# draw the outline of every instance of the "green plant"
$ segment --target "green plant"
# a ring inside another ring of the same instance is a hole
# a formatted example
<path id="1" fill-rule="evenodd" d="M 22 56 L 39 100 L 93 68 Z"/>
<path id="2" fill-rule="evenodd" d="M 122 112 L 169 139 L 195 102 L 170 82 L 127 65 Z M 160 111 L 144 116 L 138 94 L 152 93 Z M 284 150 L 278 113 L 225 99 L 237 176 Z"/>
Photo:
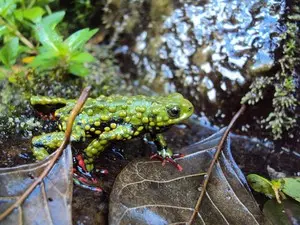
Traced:
<path id="1" fill-rule="evenodd" d="M 282 199 L 286 199 L 286 195 L 287 195 L 292 198 L 299 202 L 300 202 L 300 178 L 298 177 L 287 177 L 275 179 L 270 180 L 266 178 L 256 174 L 250 174 L 247 176 L 247 180 L 253 190 L 265 194 L 267 197 L 272 198 L 276 198 L 277 202 L 280 203 Z"/>
<path id="2" fill-rule="evenodd" d="M 65 14 L 64 12 L 56 12 L 42 19 L 34 28 L 37 40 L 43 45 L 38 49 L 40 54 L 36 57 L 30 65 L 35 69 L 44 70 L 58 68 L 62 68 L 70 73 L 80 76 L 84 76 L 88 74 L 88 69 L 84 67 L 84 63 L 93 61 L 94 60 L 93 56 L 86 52 L 83 52 L 83 48 L 85 44 L 97 31 L 97 29 L 89 30 L 88 28 L 80 30 L 74 33 L 63 41 L 62 37 L 58 33 L 55 28 L 59 22 L 61 22 Z"/>
<path id="3" fill-rule="evenodd" d="M 296 90 L 293 76 L 293 72 L 299 60 L 297 57 L 299 49 L 297 37 L 298 29 L 296 23 L 287 23 L 287 30 L 281 36 L 283 44 L 283 56 L 279 60 L 279 71 L 272 77 L 259 77 L 254 80 L 250 87 L 250 91 L 243 97 L 241 102 L 242 104 L 246 103 L 253 105 L 264 98 L 264 92 L 266 88 L 274 88 L 274 93 L 272 101 L 273 111 L 269 113 L 266 119 L 262 120 L 266 129 L 271 129 L 274 139 L 281 139 L 284 131 L 294 127 L 297 119 L 293 116 L 295 108 L 299 104 L 295 96 Z"/>
<path id="4" fill-rule="evenodd" d="M 85 76 L 90 72 L 84 67 L 84 63 L 93 61 L 93 56 L 83 50 L 85 44 L 97 31 L 97 29 L 90 30 L 86 28 L 76 32 L 64 40 L 62 36 L 57 32 L 56 27 L 62 20 L 65 14 L 64 12 L 51 13 L 49 6 L 50 0 L 39 1 L 9 0 L 0 0 L 0 42 L 4 43 L 0 51 L 0 60 L 4 65 L 6 69 L 0 69 L 0 77 L 4 77 L 10 71 L 14 71 L 14 66 L 16 62 L 20 62 L 20 58 L 25 58 L 34 55 L 32 58 L 34 59 L 28 66 L 38 71 L 51 70 L 59 69 L 63 72 L 67 72 L 79 76 Z M 43 17 L 46 12 L 50 15 Z"/>

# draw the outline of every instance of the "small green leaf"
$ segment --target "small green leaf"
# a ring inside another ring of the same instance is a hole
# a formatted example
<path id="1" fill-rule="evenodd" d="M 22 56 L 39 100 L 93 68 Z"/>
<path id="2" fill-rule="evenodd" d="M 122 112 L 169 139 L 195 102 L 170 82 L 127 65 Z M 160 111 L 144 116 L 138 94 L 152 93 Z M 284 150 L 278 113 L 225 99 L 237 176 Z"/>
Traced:
<path id="1" fill-rule="evenodd" d="M 81 30 L 80 30 L 74 33 L 65 40 L 65 42 L 69 47 L 71 51 L 78 50 L 76 49 L 81 49 L 84 45 L 98 30 L 99 29 L 88 30 L 90 29 L 86 28 Z"/>
<path id="2" fill-rule="evenodd" d="M 73 63 L 75 64 L 70 64 L 68 70 L 68 72 L 77 76 L 79 76 L 83 77 L 89 74 L 89 70 L 86 68 L 85 68 L 83 64 L 77 64 Z"/>
<path id="3" fill-rule="evenodd" d="M 93 56 L 90 54 L 86 52 L 78 52 L 78 53 L 73 55 L 70 59 L 70 62 L 81 63 L 89 62 L 93 62 L 95 60 Z"/>
<path id="4" fill-rule="evenodd" d="M 65 12 L 63 11 L 58 11 L 60 12 L 56 12 L 43 18 L 41 22 L 45 25 L 49 26 L 51 29 L 55 29 L 55 27 L 56 27 L 58 23 L 62 21 L 65 15 Z"/>
<path id="5" fill-rule="evenodd" d="M 14 11 L 16 7 L 16 4 L 17 0 L 0 0 L 0 16 L 6 17 L 8 15 Z"/>
<path id="6" fill-rule="evenodd" d="M 5 25 L 1 25 L 3 26 L 0 26 L 0 39 L 1 37 L 1 36 L 5 34 L 9 31 Z"/>
<path id="7" fill-rule="evenodd" d="M 257 192 L 258 192 L 262 193 L 271 198 L 274 197 L 275 197 L 275 193 L 272 187 L 272 183 L 267 179 L 263 177 L 256 174 L 250 174 L 247 176 L 247 180 L 251 187 L 253 189 Z"/>
<path id="8" fill-rule="evenodd" d="M 28 65 L 30 66 L 37 69 L 41 70 L 52 69 L 58 67 L 60 63 L 60 59 L 52 52 L 48 52 L 39 55 L 34 58 L 33 62 Z"/>
<path id="9" fill-rule="evenodd" d="M 290 177 L 288 178 L 283 178 L 279 179 L 283 184 L 282 191 L 287 195 L 299 202 L 300 202 L 300 177 Z"/>
<path id="10" fill-rule="evenodd" d="M 22 9 L 18 9 L 13 12 L 14 14 L 14 16 L 17 20 L 22 21 L 23 19 L 23 10 Z"/>
<path id="11" fill-rule="evenodd" d="M 27 9 L 23 10 L 23 14 L 24 18 L 28 19 L 35 23 L 40 22 L 43 15 L 44 15 L 45 11 L 40 7 L 34 7 Z"/>
<path id="12" fill-rule="evenodd" d="M 18 55 L 19 43 L 19 39 L 15 37 L 16 38 L 13 38 L 7 42 L 5 44 L 0 51 L 0 59 L 5 66 L 9 68 L 15 63 Z"/>
<path id="13" fill-rule="evenodd" d="M 63 19 L 65 13 L 63 12 L 58 12 L 50 15 L 42 19 L 35 27 L 35 32 L 38 40 L 42 43 L 43 47 L 44 47 L 55 52 L 59 52 L 59 46 L 63 44 L 62 37 L 56 32 L 55 28 L 58 23 Z"/>

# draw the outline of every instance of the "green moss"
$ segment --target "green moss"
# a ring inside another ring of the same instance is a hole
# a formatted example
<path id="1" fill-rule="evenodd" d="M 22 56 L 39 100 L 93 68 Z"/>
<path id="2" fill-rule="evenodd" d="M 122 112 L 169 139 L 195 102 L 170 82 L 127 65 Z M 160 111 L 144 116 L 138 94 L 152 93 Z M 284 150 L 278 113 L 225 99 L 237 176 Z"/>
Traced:
<path id="1" fill-rule="evenodd" d="M 254 80 L 250 87 L 250 91 L 243 97 L 241 102 L 242 104 L 247 103 L 253 105 L 264 98 L 264 90 L 267 88 L 274 88 L 274 93 L 272 103 L 273 107 L 273 111 L 262 121 L 265 125 L 265 129 L 272 129 L 273 139 L 281 139 L 284 131 L 286 131 L 295 126 L 296 122 L 295 113 L 295 107 L 299 104 L 295 96 L 296 90 L 293 75 L 297 62 L 299 65 L 299 59 L 297 59 L 297 55 L 299 55 L 299 40 L 296 34 L 300 31 L 295 23 L 288 22 L 287 25 L 287 30 L 281 36 L 283 44 L 283 56 L 278 61 L 280 66 L 278 72 L 272 77 L 259 77 Z"/>

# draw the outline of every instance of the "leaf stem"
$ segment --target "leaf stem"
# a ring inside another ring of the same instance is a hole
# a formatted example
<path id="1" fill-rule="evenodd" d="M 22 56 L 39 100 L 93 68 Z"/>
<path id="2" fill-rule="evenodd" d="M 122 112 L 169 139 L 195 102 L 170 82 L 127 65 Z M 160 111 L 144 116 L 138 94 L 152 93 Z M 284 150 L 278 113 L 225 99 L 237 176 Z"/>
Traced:
<path id="1" fill-rule="evenodd" d="M 0 18 L 0 24 L 4 24 L 7 28 L 17 36 L 23 43 L 24 44 L 31 49 L 35 51 L 35 46 L 25 37 L 18 31 L 20 30 L 18 30 L 13 27 L 1 17 Z"/>
<path id="2" fill-rule="evenodd" d="M 217 147 L 216 153 L 215 153 L 213 158 L 207 171 L 206 176 L 204 176 L 204 180 L 202 184 L 202 190 L 196 204 L 194 208 L 194 210 L 189 222 L 186 224 L 190 225 L 192 224 L 198 213 L 200 209 L 201 204 L 205 194 L 209 179 L 210 178 L 215 164 L 218 159 L 221 152 L 222 148 L 231 129 L 241 114 L 245 111 L 246 107 L 244 104 L 243 104 L 239 110 L 234 116 L 227 127 Z"/>
<path id="3" fill-rule="evenodd" d="M 72 132 L 72 129 L 73 123 L 77 115 L 80 111 L 84 104 L 88 96 L 89 92 L 91 88 L 92 87 L 88 86 L 82 92 L 80 96 L 69 117 L 65 133 L 65 137 L 62 143 L 58 149 L 57 149 L 55 154 L 53 158 L 51 159 L 49 164 L 42 172 L 39 176 L 27 189 L 17 200 L 17 201 L 8 208 L 1 214 L 0 215 L 0 221 L 1 221 L 5 218 L 16 208 L 18 208 L 35 188 L 36 186 L 40 184 L 47 175 L 52 168 L 59 157 L 69 142 L 70 140 L 70 136 Z"/>

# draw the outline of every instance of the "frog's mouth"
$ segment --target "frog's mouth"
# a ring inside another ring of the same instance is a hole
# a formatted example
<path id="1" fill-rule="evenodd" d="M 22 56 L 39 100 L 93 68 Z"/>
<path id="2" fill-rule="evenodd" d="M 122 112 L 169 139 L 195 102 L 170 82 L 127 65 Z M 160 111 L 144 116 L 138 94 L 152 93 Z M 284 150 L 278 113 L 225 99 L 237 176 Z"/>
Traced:
<path id="1" fill-rule="evenodd" d="M 194 107 L 190 101 L 186 100 L 185 100 L 183 104 L 182 102 L 182 108 L 184 109 L 179 119 L 179 121 L 188 119 L 194 112 Z"/>

